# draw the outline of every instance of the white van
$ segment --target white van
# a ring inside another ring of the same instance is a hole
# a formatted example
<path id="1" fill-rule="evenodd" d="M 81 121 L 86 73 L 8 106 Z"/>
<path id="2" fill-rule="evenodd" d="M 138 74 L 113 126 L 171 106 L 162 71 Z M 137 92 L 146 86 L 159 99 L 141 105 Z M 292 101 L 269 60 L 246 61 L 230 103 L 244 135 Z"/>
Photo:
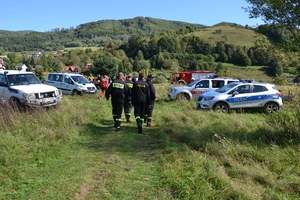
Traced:
<path id="1" fill-rule="evenodd" d="M 96 86 L 83 76 L 81 74 L 69 73 L 62 73 L 52 72 L 47 75 L 46 80 L 46 84 L 49 85 L 54 86 L 62 91 L 63 94 L 69 94 L 76 95 L 74 94 L 82 95 L 83 93 L 94 94 L 97 92 Z"/>

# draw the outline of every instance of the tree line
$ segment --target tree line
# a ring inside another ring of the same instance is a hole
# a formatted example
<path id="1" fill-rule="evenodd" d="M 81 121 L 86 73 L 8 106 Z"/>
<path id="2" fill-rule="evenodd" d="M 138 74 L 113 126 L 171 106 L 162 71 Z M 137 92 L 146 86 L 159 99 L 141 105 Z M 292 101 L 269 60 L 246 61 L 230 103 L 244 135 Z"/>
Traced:
<path id="1" fill-rule="evenodd" d="M 84 24 L 76 28 L 56 30 L 47 33 L 31 32 L 25 32 L 6 34 L 6 40 L 2 31 L 0 34 L 0 54 L 4 50 L 1 41 L 13 42 L 15 44 L 6 48 L 15 48 L 12 52 L 18 52 L 17 45 L 24 44 L 21 52 L 29 50 L 43 49 L 43 54 L 38 58 L 34 58 L 29 55 L 23 54 L 9 53 L 6 62 L 8 66 L 13 66 L 21 62 L 31 68 L 35 68 L 37 73 L 41 73 L 44 71 L 62 71 L 63 67 L 73 65 L 78 66 L 83 70 L 87 63 L 92 63 L 92 66 L 86 73 L 113 75 L 119 70 L 126 72 L 155 69 L 159 69 L 176 71 L 181 70 L 199 70 L 201 69 L 223 71 L 222 63 L 231 63 L 240 66 L 247 66 L 254 65 L 269 66 L 271 74 L 280 77 L 285 69 L 276 58 L 258 46 L 259 45 L 248 48 L 222 42 L 217 42 L 213 44 L 200 38 L 192 33 L 204 27 L 202 26 L 195 26 L 179 23 L 171 24 L 167 21 L 162 20 L 158 27 L 163 26 L 168 29 L 160 32 L 160 28 L 152 28 L 153 20 L 157 20 L 150 18 L 135 18 L 134 21 L 126 20 L 114 21 L 106 20 L 99 22 Z M 271 38 L 273 42 L 282 43 L 288 40 L 285 33 L 281 31 L 276 31 L 276 26 L 263 25 L 257 28 L 256 30 Z M 61 51 L 66 47 L 92 46 L 96 44 L 105 48 L 93 52 L 90 47 L 85 50 L 74 50 L 66 52 Z M 54 58 L 52 54 L 45 53 L 54 50 L 61 53 L 60 57 Z M 133 27 L 137 26 L 141 27 L 138 31 L 134 31 Z M 98 38 L 110 37 L 110 40 L 102 40 Z M 95 30 L 104 30 L 100 33 Z M 18 34 L 24 37 L 17 38 Z M 23 43 L 28 41 L 28 46 Z M 114 37 L 118 39 L 111 39 Z"/>

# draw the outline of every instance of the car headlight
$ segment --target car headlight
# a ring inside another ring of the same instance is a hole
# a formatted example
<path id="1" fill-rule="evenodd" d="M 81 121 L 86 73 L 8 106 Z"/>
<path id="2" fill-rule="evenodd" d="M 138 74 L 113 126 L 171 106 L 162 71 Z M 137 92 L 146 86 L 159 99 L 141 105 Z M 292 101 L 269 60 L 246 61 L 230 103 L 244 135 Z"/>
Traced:
<path id="1" fill-rule="evenodd" d="M 215 97 L 213 96 L 207 96 L 209 97 L 204 97 L 203 100 L 205 101 L 209 101 L 213 99 Z"/>
<path id="2" fill-rule="evenodd" d="M 32 101 L 36 99 L 36 97 L 34 93 L 28 93 L 30 94 L 24 93 L 24 98 L 30 101 Z"/>
<path id="3" fill-rule="evenodd" d="M 172 89 L 171 88 L 170 93 L 175 93 L 176 91 L 176 89 Z"/>
<path id="4" fill-rule="evenodd" d="M 55 97 L 60 96 L 60 90 L 55 90 Z"/>

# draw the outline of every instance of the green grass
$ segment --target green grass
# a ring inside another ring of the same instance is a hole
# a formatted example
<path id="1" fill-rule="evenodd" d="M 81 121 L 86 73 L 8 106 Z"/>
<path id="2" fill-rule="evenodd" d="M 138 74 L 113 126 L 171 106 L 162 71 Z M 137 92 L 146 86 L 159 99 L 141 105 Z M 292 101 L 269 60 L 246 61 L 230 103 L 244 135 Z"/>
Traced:
<path id="1" fill-rule="evenodd" d="M 98 49 L 103 49 L 103 47 L 98 47 L 94 46 L 92 47 L 70 47 L 64 48 L 65 51 L 78 50 L 82 50 L 91 49 L 93 51 L 100 50 Z"/>
<path id="2" fill-rule="evenodd" d="M 156 85 L 158 99 L 155 105 L 153 127 L 144 129 L 142 135 L 138 134 L 135 123 L 122 123 L 122 131 L 114 132 L 110 102 L 93 95 L 81 96 L 64 96 L 58 109 L 41 110 L 31 113 L 16 113 L 6 109 L 0 109 L 3 119 L 0 123 L 0 199 L 190 199 L 298 199 L 300 194 L 299 117 L 298 101 L 285 104 L 283 110 L 273 115 L 267 115 L 259 113 L 242 113 L 220 114 L 209 111 L 205 112 L 196 110 L 195 102 L 184 102 L 168 101 L 167 96 L 168 89 L 173 85 L 167 83 Z M 297 92 L 297 86 L 282 86 L 283 90 Z"/>
<path id="3" fill-rule="evenodd" d="M 262 39 L 263 36 L 250 29 L 240 28 L 242 27 L 222 26 L 218 26 L 214 27 L 209 27 L 193 33 L 190 33 L 212 43 L 216 43 L 217 42 L 222 41 L 228 44 L 232 44 L 236 46 L 244 47 L 244 46 L 249 48 L 255 46 L 255 42 L 258 40 Z"/>

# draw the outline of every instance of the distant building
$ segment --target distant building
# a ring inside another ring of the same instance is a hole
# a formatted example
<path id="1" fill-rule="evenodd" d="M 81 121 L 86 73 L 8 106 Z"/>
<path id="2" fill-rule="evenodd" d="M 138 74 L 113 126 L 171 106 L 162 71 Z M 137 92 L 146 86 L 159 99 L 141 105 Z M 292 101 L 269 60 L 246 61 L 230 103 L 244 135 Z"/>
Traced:
<path id="1" fill-rule="evenodd" d="M 56 59 L 56 57 L 60 57 L 62 55 L 59 53 L 54 53 L 53 55 Z"/>
<path id="2" fill-rule="evenodd" d="M 32 57 L 35 57 L 36 58 L 40 56 L 41 54 L 41 52 L 34 52 L 33 54 L 32 52 Z"/>
<path id="3" fill-rule="evenodd" d="M 19 64 L 16 66 L 15 67 L 14 69 L 16 70 L 25 71 L 30 71 L 30 67 L 29 69 L 25 64 Z"/>
<path id="4" fill-rule="evenodd" d="M 8 57 L 6 56 L 0 56 L 0 59 L 8 59 Z"/>
<path id="5" fill-rule="evenodd" d="M 80 68 L 76 66 L 65 66 L 65 71 L 66 71 L 69 72 L 67 71 L 74 72 L 80 72 Z"/>
<path id="6" fill-rule="evenodd" d="M 6 66 L 2 58 L 0 58 L 0 70 L 5 69 L 6 69 Z"/>

